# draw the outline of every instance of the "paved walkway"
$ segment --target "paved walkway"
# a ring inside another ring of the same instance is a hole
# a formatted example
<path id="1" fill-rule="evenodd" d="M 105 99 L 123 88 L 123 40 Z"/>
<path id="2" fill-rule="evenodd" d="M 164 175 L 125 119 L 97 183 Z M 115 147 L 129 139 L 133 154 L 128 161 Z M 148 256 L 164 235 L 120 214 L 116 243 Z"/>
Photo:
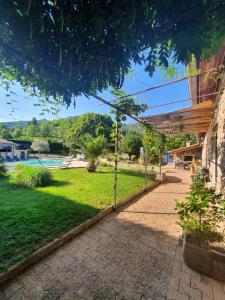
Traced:
<path id="1" fill-rule="evenodd" d="M 17 300 L 24 299 L 83 299 L 100 299 L 104 300 L 111 299 L 122 299 L 161 300 L 165 299 L 180 300 L 225 300 L 225 286 L 220 283 L 192 271 L 185 266 L 182 260 L 181 249 L 178 244 L 179 227 L 176 223 L 176 217 L 174 212 L 175 198 L 183 199 L 190 183 L 189 171 L 171 170 L 167 172 L 169 177 L 167 182 L 138 200 L 129 204 L 118 212 L 111 215 L 40 262 L 7 284 L 0 292 L 0 299 L 13 299 Z"/>

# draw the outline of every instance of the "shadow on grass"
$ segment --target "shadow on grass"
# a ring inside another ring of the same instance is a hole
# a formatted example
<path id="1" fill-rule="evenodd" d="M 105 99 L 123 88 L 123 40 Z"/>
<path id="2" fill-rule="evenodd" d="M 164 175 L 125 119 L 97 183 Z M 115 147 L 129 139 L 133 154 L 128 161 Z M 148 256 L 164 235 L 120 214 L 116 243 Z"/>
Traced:
<path id="1" fill-rule="evenodd" d="M 40 247 L 44 245 L 98 213 L 100 209 L 93 206 L 82 203 L 77 200 L 73 201 L 63 196 L 54 195 L 49 193 L 34 189 L 16 187 L 12 187 L 7 176 L 0 179 L 0 207 L 1 211 L 0 216 L 0 272 L 5 272 L 8 268 L 24 258 Z M 55 181 L 54 186 L 61 186 L 67 184 L 62 181 Z"/>
<path id="2" fill-rule="evenodd" d="M 140 170 L 139 172 L 139 170 L 125 169 L 118 168 L 118 174 L 126 175 L 131 176 L 144 178 L 144 171 Z M 109 170 L 105 171 L 104 170 L 100 172 L 97 173 L 108 174 L 112 174 L 114 173 L 114 169 L 110 170 L 109 172 Z"/>
<path id="3" fill-rule="evenodd" d="M 51 186 L 55 186 L 59 187 L 69 185 L 69 182 L 66 181 L 54 180 L 55 179 L 51 180 Z"/>

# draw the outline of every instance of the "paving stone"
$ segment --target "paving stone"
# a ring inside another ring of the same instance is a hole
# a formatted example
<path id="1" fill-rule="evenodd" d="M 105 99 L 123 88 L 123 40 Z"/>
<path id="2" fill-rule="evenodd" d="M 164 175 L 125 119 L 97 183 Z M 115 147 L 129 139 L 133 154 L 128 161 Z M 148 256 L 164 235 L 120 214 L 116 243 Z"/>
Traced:
<path id="1" fill-rule="evenodd" d="M 201 300 L 201 290 L 200 290 L 196 288 L 192 288 L 191 286 L 187 285 L 185 281 L 181 279 L 180 283 L 179 292 L 181 294 L 189 296 L 192 299 L 197 300 Z"/>
<path id="2" fill-rule="evenodd" d="M 182 294 L 177 291 L 177 289 L 172 288 L 174 287 L 169 286 L 167 292 L 167 299 L 170 300 L 189 300 L 189 296 L 187 295 Z"/>
<path id="3" fill-rule="evenodd" d="M 5 288 L 3 289 L 4 295 L 6 298 L 7 299 L 11 297 L 15 294 L 19 295 L 19 291 L 21 291 L 23 287 L 22 284 L 18 283 L 14 278 L 13 280 L 6 284 Z"/>
<path id="4" fill-rule="evenodd" d="M 213 294 L 213 290 L 212 286 L 208 285 L 206 281 L 204 276 L 200 276 L 202 275 L 196 273 L 194 276 L 192 273 L 191 278 L 191 285 L 193 288 L 197 288 L 202 291 L 202 296 L 203 300 L 208 300 L 206 299 L 213 300 L 214 298 Z"/>
<path id="5" fill-rule="evenodd" d="M 5 294 L 1 289 L 0 291 L 0 300 L 2 300 L 6 298 Z"/>

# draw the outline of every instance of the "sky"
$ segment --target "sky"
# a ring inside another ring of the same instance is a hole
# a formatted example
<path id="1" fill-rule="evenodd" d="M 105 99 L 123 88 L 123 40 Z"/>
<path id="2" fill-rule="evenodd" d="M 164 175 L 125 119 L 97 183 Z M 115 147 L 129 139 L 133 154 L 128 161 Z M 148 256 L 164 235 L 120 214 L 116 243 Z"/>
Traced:
<path id="1" fill-rule="evenodd" d="M 16 96 L 12 99 L 16 101 L 15 106 L 16 110 L 13 115 L 13 117 L 10 116 L 11 107 L 7 103 L 8 100 L 5 95 L 6 91 L 0 88 L 0 99 L 1 103 L 0 116 L 0 122 L 30 120 L 34 117 L 38 119 L 49 119 L 49 120 L 71 116 L 79 115 L 84 113 L 91 112 L 109 114 L 109 107 L 101 104 L 95 99 L 91 97 L 88 99 L 84 96 L 76 98 L 76 108 L 72 105 L 68 108 L 62 107 L 57 117 L 53 115 L 48 115 L 40 116 L 41 109 L 34 106 L 35 100 L 37 99 L 29 99 L 19 84 L 15 84 L 15 90 Z M 149 106 L 153 106 L 178 100 L 188 98 L 189 96 L 188 85 L 187 81 L 182 81 L 182 82 L 141 94 L 136 97 L 136 101 L 139 103 L 145 103 Z M 171 79 L 165 79 L 161 70 L 157 70 L 151 78 L 144 70 L 144 66 L 132 64 L 132 69 L 133 71 L 131 75 L 125 78 L 124 84 L 122 88 L 126 91 L 127 94 L 133 93 L 146 88 L 171 81 Z M 161 107 L 149 109 L 142 115 L 154 115 L 179 109 L 190 105 L 189 101 L 183 102 Z M 111 94 L 109 89 L 99 95 L 105 99 L 110 100 L 114 98 Z M 177 67 L 180 71 L 180 74 L 184 75 L 184 66 L 178 63 Z M 128 118 L 127 122 L 134 122 Z"/>

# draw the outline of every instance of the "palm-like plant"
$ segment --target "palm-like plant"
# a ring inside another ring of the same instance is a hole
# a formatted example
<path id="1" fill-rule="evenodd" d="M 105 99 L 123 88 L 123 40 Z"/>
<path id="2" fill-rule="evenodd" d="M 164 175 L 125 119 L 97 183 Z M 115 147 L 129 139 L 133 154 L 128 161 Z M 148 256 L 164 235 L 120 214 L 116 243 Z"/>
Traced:
<path id="1" fill-rule="evenodd" d="M 85 154 L 86 158 L 88 159 L 88 163 L 87 170 L 90 172 L 94 172 L 96 169 L 96 159 L 102 154 L 106 144 L 106 141 L 104 137 L 103 136 L 99 136 L 95 138 L 88 134 L 86 134 L 80 141 L 80 149 L 83 154 Z"/>

